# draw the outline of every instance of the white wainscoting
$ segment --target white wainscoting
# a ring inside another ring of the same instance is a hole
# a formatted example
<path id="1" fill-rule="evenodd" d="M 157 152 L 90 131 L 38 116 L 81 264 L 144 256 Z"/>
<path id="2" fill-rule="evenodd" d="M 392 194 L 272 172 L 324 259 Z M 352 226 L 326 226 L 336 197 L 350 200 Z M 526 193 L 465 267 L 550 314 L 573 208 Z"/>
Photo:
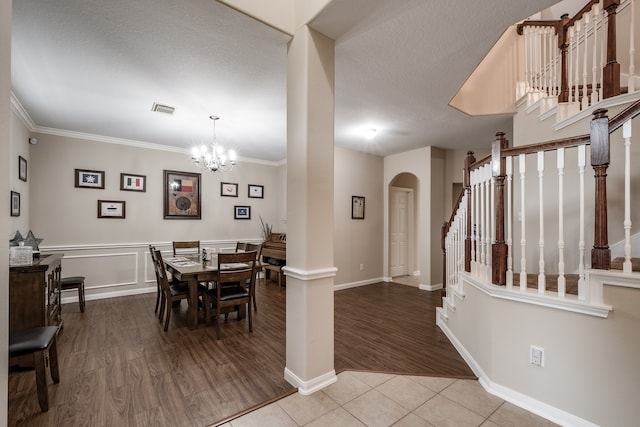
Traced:
<path id="1" fill-rule="evenodd" d="M 149 243 L 132 243 L 128 244 L 101 244 L 44 246 L 40 247 L 41 253 L 63 253 L 62 272 L 62 277 L 77 276 L 85 276 L 85 292 L 87 300 L 93 300 L 156 292 L 156 281 L 152 263 L 149 252 Z M 234 251 L 236 240 L 226 240 L 224 241 L 201 241 L 201 247 L 214 248 L 218 251 Z M 152 245 L 161 250 L 163 256 L 170 256 L 172 252 L 172 242 L 153 242 Z M 63 292 L 62 304 L 77 302 L 77 291 L 71 290 Z M 261 243 L 260 239 L 241 240 Z"/>

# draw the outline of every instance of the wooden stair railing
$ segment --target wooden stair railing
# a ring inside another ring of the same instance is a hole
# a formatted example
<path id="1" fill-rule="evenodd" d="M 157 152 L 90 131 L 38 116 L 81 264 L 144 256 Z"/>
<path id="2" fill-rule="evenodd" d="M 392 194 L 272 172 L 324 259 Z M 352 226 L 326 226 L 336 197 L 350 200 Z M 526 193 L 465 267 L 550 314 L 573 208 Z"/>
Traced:
<path id="1" fill-rule="evenodd" d="M 630 121 L 640 115 L 640 101 L 635 101 L 611 120 L 606 116 L 607 110 L 601 109 L 595 111 L 591 124 L 591 133 L 587 134 L 540 143 L 509 148 L 503 132 L 496 133 L 496 139 L 492 145 L 492 154 L 477 161 L 472 152 L 468 152 L 465 162 L 464 187 L 449 221 L 443 224 L 441 242 L 445 260 L 443 266 L 443 292 L 446 296 L 447 271 L 445 239 L 464 195 L 466 194 L 466 235 L 464 243 L 464 271 L 471 272 L 473 246 L 476 242 L 472 238 L 477 220 L 472 213 L 474 208 L 471 193 L 471 174 L 492 162 L 493 186 L 494 184 L 495 239 L 492 243 L 490 256 L 491 280 L 493 284 L 504 286 L 507 282 L 506 278 L 509 261 L 504 237 L 505 229 L 504 185 L 505 171 L 505 160 L 525 154 L 531 154 L 586 145 L 591 145 L 591 164 L 595 173 L 594 243 L 591 253 L 591 268 L 609 270 L 611 262 L 611 253 L 608 243 L 606 179 L 609 164 L 610 134 L 619 129 L 626 123 L 630 126 Z M 527 283 L 521 276 L 520 283 Z M 487 231 L 483 229 L 481 233 L 486 235 Z"/>
<path id="2" fill-rule="evenodd" d="M 616 36 L 616 20 L 617 10 L 622 0 L 602 0 L 602 7 L 599 0 L 590 0 L 574 17 L 570 18 L 565 14 L 558 20 L 528 20 L 521 23 L 517 26 L 517 34 L 525 35 L 525 28 L 529 27 L 533 29 L 547 27 L 551 28 L 557 38 L 557 48 L 559 52 L 559 92 L 555 83 L 557 74 L 555 60 L 551 60 L 546 64 L 539 64 L 549 58 L 539 58 L 545 55 L 553 58 L 552 52 L 546 52 L 547 46 L 540 48 L 537 44 L 545 44 L 546 37 L 540 42 L 533 43 L 537 46 L 535 54 L 536 58 L 531 57 L 530 61 L 538 65 L 536 75 L 525 76 L 526 83 L 536 86 L 535 90 L 540 90 L 550 95 L 557 95 L 558 102 L 565 103 L 572 100 L 586 106 L 589 102 L 593 105 L 598 98 L 604 99 L 620 95 L 621 91 L 620 82 L 620 65 L 617 61 Z M 602 94 L 595 90 L 599 86 L 596 76 L 596 65 L 598 60 L 595 50 L 598 48 L 594 39 L 592 58 L 587 58 L 588 53 L 585 45 L 582 58 L 578 58 L 579 54 L 579 40 L 581 32 L 585 44 L 589 29 L 589 19 L 593 21 L 592 32 L 597 39 L 596 29 L 598 23 L 606 26 L 606 60 L 601 69 Z M 572 44 L 575 42 L 576 62 L 571 71 L 568 58 Z M 606 25 L 599 20 L 600 6 L 606 11 Z M 525 74 L 533 72 L 533 67 L 526 66 Z M 587 75 L 592 72 L 592 83 L 588 82 Z M 592 63 L 593 69 L 588 68 L 588 62 Z M 588 87 L 594 88 L 587 93 Z M 582 64 L 578 64 L 578 59 L 582 60 Z M 581 66 L 583 73 L 578 73 Z M 633 32 L 633 20 L 631 30 Z"/>

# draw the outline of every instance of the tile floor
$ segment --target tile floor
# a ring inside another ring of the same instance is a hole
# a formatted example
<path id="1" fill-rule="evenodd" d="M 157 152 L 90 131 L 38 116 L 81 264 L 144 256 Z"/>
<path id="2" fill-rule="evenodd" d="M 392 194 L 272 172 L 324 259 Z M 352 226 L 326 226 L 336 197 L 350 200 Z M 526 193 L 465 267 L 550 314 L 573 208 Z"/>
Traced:
<path id="1" fill-rule="evenodd" d="M 485 427 L 502 426 L 554 426 L 554 424 L 485 392 L 479 381 L 443 378 L 346 371 L 339 374 L 337 382 L 311 395 L 305 396 L 295 393 L 222 425 L 226 427 L 257 427 L 338 426 L 342 427 L 357 426 L 481 426 Z"/>

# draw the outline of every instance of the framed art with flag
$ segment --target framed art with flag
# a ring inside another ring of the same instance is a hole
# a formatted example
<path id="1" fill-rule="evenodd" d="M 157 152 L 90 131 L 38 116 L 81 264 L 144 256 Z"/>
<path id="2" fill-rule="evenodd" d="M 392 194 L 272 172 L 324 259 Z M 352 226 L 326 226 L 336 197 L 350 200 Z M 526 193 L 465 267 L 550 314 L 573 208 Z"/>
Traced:
<path id="1" fill-rule="evenodd" d="M 146 192 L 146 176 L 126 173 L 120 173 L 120 191 L 133 191 Z"/>
<path id="2" fill-rule="evenodd" d="M 201 179 L 201 174 L 166 170 L 164 170 L 164 219 L 201 219 L 201 189 L 200 185 Z"/>

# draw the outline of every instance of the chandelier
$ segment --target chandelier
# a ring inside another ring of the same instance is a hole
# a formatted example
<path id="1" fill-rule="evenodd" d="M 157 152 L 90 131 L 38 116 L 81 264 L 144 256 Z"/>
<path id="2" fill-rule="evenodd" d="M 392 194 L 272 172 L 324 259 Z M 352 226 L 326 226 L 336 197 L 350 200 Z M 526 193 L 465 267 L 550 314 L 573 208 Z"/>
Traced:
<path id="1" fill-rule="evenodd" d="M 192 160 L 197 167 L 199 168 L 208 170 L 212 172 L 222 171 L 226 172 L 231 171 L 236 163 L 236 154 L 233 150 L 229 150 L 227 154 L 222 146 L 217 145 L 216 138 L 216 122 L 220 117 L 213 115 L 209 117 L 213 122 L 213 143 L 209 146 L 203 145 L 199 148 L 195 146 L 192 151 Z"/>

